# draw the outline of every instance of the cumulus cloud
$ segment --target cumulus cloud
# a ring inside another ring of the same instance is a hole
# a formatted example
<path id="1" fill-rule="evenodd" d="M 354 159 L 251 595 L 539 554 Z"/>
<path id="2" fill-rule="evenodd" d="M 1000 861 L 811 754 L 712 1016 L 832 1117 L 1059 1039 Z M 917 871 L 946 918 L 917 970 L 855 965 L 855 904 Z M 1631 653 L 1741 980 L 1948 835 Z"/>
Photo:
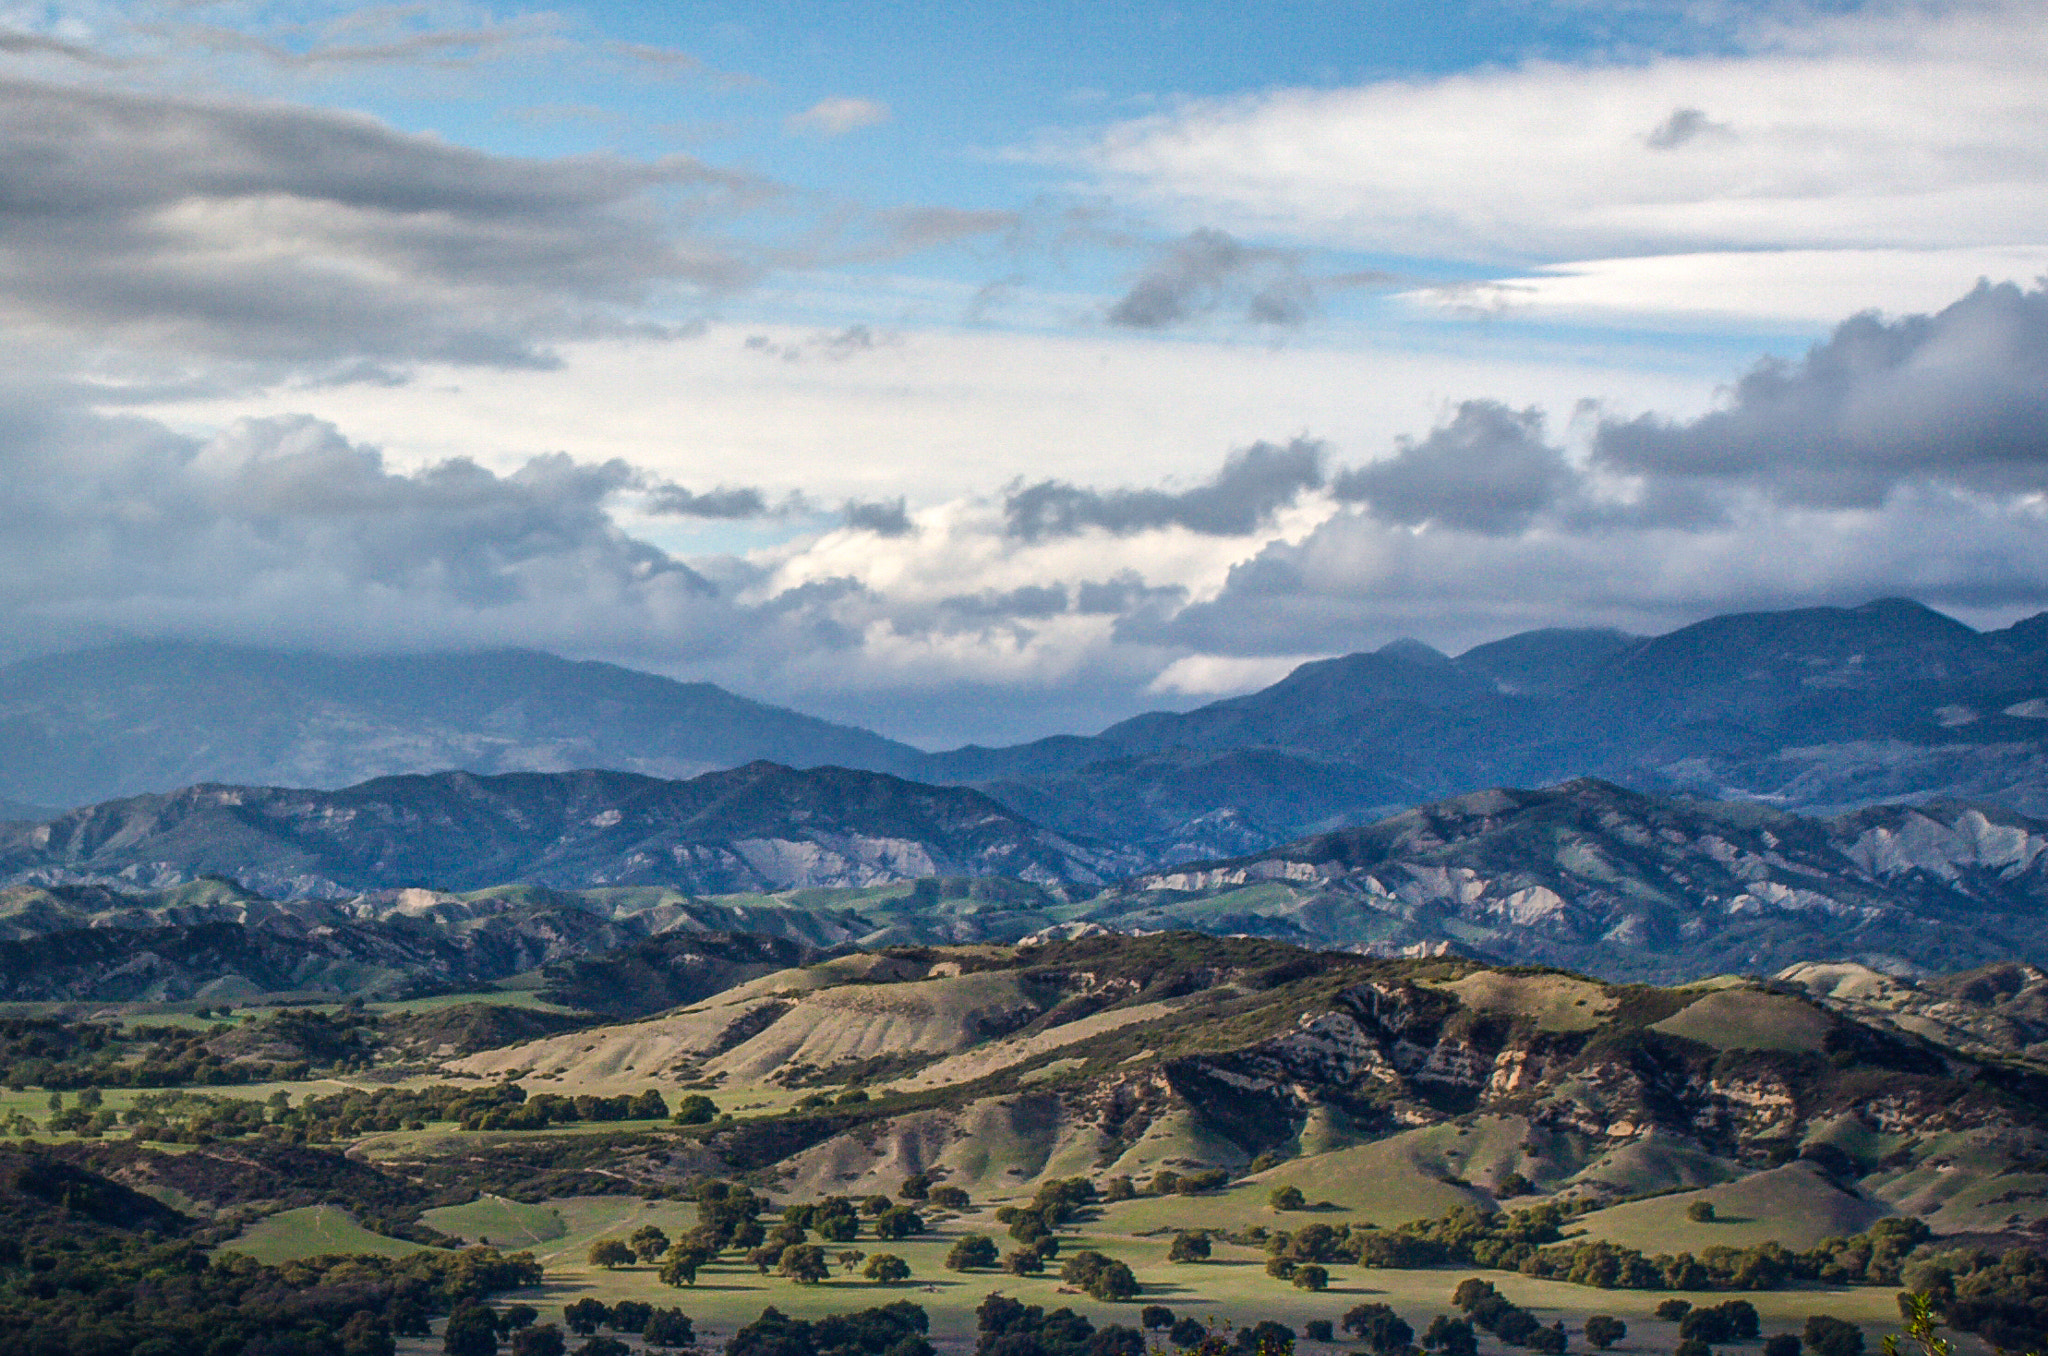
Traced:
<path id="1" fill-rule="evenodd" d="M 1276 511 L 1294 502 L 1302 492 L 1322 486 L 1323 446 L 1311 440 L 1297 439 L 1283 445 L 1262 442 L 1229 455 L 1216 477 L 1189 490 L 1129 489 L 1101 491 L 1050 480 L 1011 490 L 1005 495 L 1004 510 L 1008 534 L 1027 540 L 1076 535 L 1094 527 L 1119 536 L 1174 526 L 1214 537 L 1251 534 Z"/>
<path id="2" fill-rule="evenodd" d="M 0 478 L 0 606 L 14 640 L 96 630 L 254 638 L 285 635 L 406 645 L 458 643 L 465 636 L 563 633 L 562 616 L 577 609 L 620 608 L 646 626 L 650 616 L 711 601 L 711 587 L 699 573 L 618 529 L 606 502 L 636 483 L 638 473 L 622 462 L 586 463 L 560 455 L 539 456 L 502 476 L 461 458 L 407 472 L 391 469 L 377 450 L 348 440 L 329 424 L 303 417 L 243 421 L 204 441 L 178 434 L 153 421 L 55 412 L 31 402 L 10 402 L 0 413 L 7 474 Z"/>
<path id="3" fill-rule="evenodd" d="M 1798 361 L 1764 360 L 1734 385 L 1722 407 L 1694 419 L 1607 419 L 1593 427 L 1589 459 L 1578 465 L 1545 438 L 1541 413 L 1474 401 L 1423 439 L 1402 441 L 1393 457 L 1336 475 L 1332 497 L 1362 505 L 1325 521 L 1300 542 L 1274 541 L 1234 568 L 1220 592 L 1172 614 L 1124 625 L 1133 637 L 1215 654 L 1296 654 L 1319 636 L 1336 649 L 1374 645 L 1405 632 L 1466 644 L 1537 624 L 1603 624 L 1650 632 L 1716 611 L 1859 601 L 1904 593 L 1943 607 L 2024 611 L 2048 606 L 2048 289 L 1984 284 L 1933 315 L 1852 317 Z"/>
<path id="4" fill-rule="evenodd" d="M 2048 489 L 2048 282 L 2029 291 L 1986 283 L 1937 313 L 1888 320 L 1871 313 L 1849 319 L 1796 363 L 1766 359 L 1737 382 L 1726 407 L 1685 423 L 1647 416 L 1601 424 L 1595 443 L 1596 458 L 1608 468 L 1644 477 L 1766 493 L 1787 502 L 1818 507 L 1873 506 L 1903 485 L 1926 484 L 2005 494 Z"/>
<path id="5" fill-rule="evenodd" d="M 869 99 L 846 97 L 828 97 L 785 119 L 785 127 L 790 133 L 838 137 L 857 130 L 883 124 L 891 120 L 892 113 L 887 104 Z"/>
<path id="6" fill-rule="evenodd" d="M 189 358 L 205 355 L 265 363 L 371 358 L 532 366 L 552 362 L 547 344 L 564 338 L 645 331 L 637 311 L 665 286 L 717 294 L 757 277 L 758 263 L 691 226 L 772 192 L 766 184 L 677 155 L 645 163 L 603 155 L 537 161 L 495 156 L 396 130 L 365 116 L 295 106 L 218 103 L 0 79 L 0 157 L 10 189 L 0 204 L 0 317 L 14 333 L 56 334 Z M 683 231 L 648 210 L 654 191 L 674 195 Z"/>
<path id="7" fill-rule="evenodd" d="M 1543 415 L 1536 409 L 1516 411 L 1492 401 L 1467 401 L 1459 407 L 1454 418 L 1419 441 L 1403 438 L 1394 457 L 1340 473 L 1332 482 L 1332 494 L 1341 501 L 1365 501 L 1381 521 L 1410 525 L 1428 522 L 1486 534 L 1518 532 L 1575 486 L 1576 476 L 1561 450 L 1545 441 Z"/>

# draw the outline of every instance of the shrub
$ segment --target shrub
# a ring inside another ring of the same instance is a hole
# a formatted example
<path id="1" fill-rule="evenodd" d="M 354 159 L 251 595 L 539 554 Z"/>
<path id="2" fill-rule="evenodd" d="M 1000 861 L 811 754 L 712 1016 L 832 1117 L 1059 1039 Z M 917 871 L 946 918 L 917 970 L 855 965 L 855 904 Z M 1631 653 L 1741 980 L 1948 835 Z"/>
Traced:
<path id="1" fill-rule="evenodd" d="M 1045 1269 L 1045 1259 L 1033 1249 L 1018 1249 L 1003 1256 L 1002 1266 L 1006 1273 L 1019 1276 L 1041 1274 Z"/>
<path id="2" fill-rule="evenodd" d="M 1707 1344 L 1696 1339 L 1687 1339 L 1679 1341 L 1674 1349 L 1674 1356 L 1713 1356 L 1712 1349 Z"/>
<path id="3" fill-rule="evenodd" d="M 965 1211 L 971 1207 L 969 1192 L 959 1186 L 936 1186 L 929 1191 L 928 1200 L 934 1206 L 955 1211 Z"/>
<path id="4" fill-rule="evenodd" d="M 1756 1340 L 1760 1333 L 1760 1321 L 1756 1310 L 1749 1302 L 1737 1299 L 1714 1306 L 1694 1309 L 1681 1319 L 1679 1329 L 1680 1338 L 1696 1338 L 1711 1345 L 1719 1345 Z"/>
<path id="5" fill-rule="evenodd" d="M 1148 1305 L 1141 1309 L 1140 1318 L 1141 1326 L 1147 1330 L 1170 1329 L 1176 1321 L 1172 1311 L 1164 1306 Z"/>
<path id="6" fill-rule="evenodd" d="M 1801 1341 L 1798 1335 L 1789 1333 L 1778 1333 L 1768 1338 L 1764 1341 L 1762 1356 L 1800 1356 Z"/>
<path id="7" fill-rule="evenodd" d="M 1440 1353 L 1444 1356 L 1477 1356 L 1477 1341 L 1473 1326 L 1469 1321 L 1452 1319 L 1439 1313 L 1422 1336 L 1421 1345 L 1426 1350 Z"/>
<path id="8" fill-rule="evenodd" d="M 610 1315 L 609 1306 L 592 1298 L 582 1298 L 566 1306 L 564 1310 L 565 1323 L 571 1333 L 579 1335 L 589 1335 L 608 1322 Z"/>
<path id="9" fill-rule="evenodd" d="M 487 1305 L 465 1304 L 455 1309 L 446 1321 L 443 1350 L 450 1356 L 498 1356 L 498 1334 L 495 1315 Z"/>
<path id="10" fill-rule="evenodd" d="M 980 1235 L 966 1235 L 956 1242 L 949 1252 L 944 1263 L 946 1268 L 958 1271 L 995 1267 L 999 1259 L 997 1246 L 991 1239 Z"/>
<path id="11" fill-rule="evenodd" d="M 1306 1204 L 1306 1198 L 1297 1186 L 1283 1185 L 1273 1190 L 1269 1195 L 1268 1206 L 1277 1211 L 1298 1211 L 1303 1209 Z"/>
<path id="12" fill-rule="evenodd" d="M 1205 1231 L 1179 1231 L 1169 1248 L 1169 1261 L 1176 1263 L 1193 1262 L 1207 1260 L 1211 1255 L 1211 1243 Z"/>
<path id="13" fill-rule="evenodd" d="M 1407 1347 L 1413 1339 L 1413 1330 L 1391 1307 L 1383 1303 L 1365 1303 L 1353 1307 L 1343 1315 L 1341 1326 L 1345 1331 L 1353 1334 L 1380 1356 L 1391 1356 Z"/>
<path id="14" fill-rule="evenodd" d="M 1802 1335 L 1804 1347 L 1816 1356 L 1862 1356 L 1865 1346 L 1863 1333 L 1858 1325 L 1829 1316 L 1811 1316 L 1806 1322 Z"/>
<path id="15" fill-rule="evenodd" d="M 928 1199 L 933 1183 L 929 1174 L 917 1173 L 905 1179 L 898 1191 L 898 1196 L 905 1200 L 920 1201 Z"/>
<path id="16" fill-rule="evenodd" d="M 719 1105 L 701 1092 L 693 1092 L 676 1103 L 676 1113 L 669 1117 L 678 1125 L 709 1125 L 719 1117 Z"/>
<path id="17" fill-rule="evenodd" d="M 651 1263 L 667 1251 L 671 1243 L 665 1232 L 650 1223 L 639 1228 L 629 1237 L 628 1243 L 641 1263 Z"/>
<path id="18" fill-rule="evenodd" d="M 910 1279 L 911 1269 L 905 1260 L 893 1254 L 879 1253 L 868 1258 L 863 1273 L 867 1279 L 883 1284 L 897 1284 Z"/>
<path id="19" fill-rule="evenodd" d="M 1199 1321 L 1189 1316 L 1178 1319 L 1171 1324 L 1168 1331 L 1168 1338 L 1176 1347 L 1184 1350 L 1196 1348 L 1208 1337 L 1208 1329 Z"/>
<path id="20" fill-rule="evenodd" d="M 566 1356 L 566 1342 L 559 1327 L 552 1323 L 522 1330 L 513 1334 L 510 1349 L 510 1356 Z"/>
<path id="21" fill-rule="evenodd" d="M 588 1263 L 608 1270 L 631 1264 L 637 1259 L 634 1250 L 625 1240 L 609 1238 L 596 1240 L 589 1247 L 587 1257 Z"/>
<path id="22" fill-rule="evenodd" d="M 1328 1288 L 1329 1274 L 1326 1268 L 1312 1263 L 1299 1266 L 1290 1280 L 1294 1287 L 1314 1292 L 1319 1292 Z"/>
<path id="23" fill-rule="evenodd" d="M 896 1240 L 924 1232 L 926 1224 L 922 1216 L 908 1206 L 893 1205 L 878 1214 L 874 1220 L 874 1228 L 877 1239 Z"/>
<path id="24" fill-rule="evenodd" d="M 675 1243 L 666 1255 L 658 1275 L 662 1283 L 672 1286 L 693 1285 L 699 1268 L 711 1260 L 712 1253 L 701 1245 L 687 1241 Z"/>
<path id="25" fill-rule="evenodd" d="M 678 1308 L 653 1311 L 643 1330 L 643 1336 L 649 1345 L 667 1347 L 690 1347 L 696 1345 L 693 1321 Z"/>
<path id="26" fill-rule="evenodd" d="M 1295 1333 L 1290 1327 L 1271 1320 L 1262 1320 L 1256 1324 L 1238 1331 L 1235 1344 L 1238 1351 L 1249 1356 L 1291 1356 L 1295 1343 Z"/>
<path id="27" fill-rule="evenodd" d="M 1693 1307 L 1690 1302 L 1682 1299 L 1667 1299 L 1659 1303 L 1655 1310 L 1655 1316 L 1661 1320 L 1674 1322 L 1681 1321 Z"/>
<path id="28" fill-rule="evenodd" d="M 792 1244 L 784 1248 L 777 1262 L 778 1272 L 799 1284 L 818 1284 L 830 1275 L 823 1248 L 813 1244 Z"/>
<path id="29" fill-rule="evenodd" d="M 1136 1296 L 1139 1288 L 1134 1275 L 1124 1262 L 1111 1259 L 1094 1250 L 1085 1250 L 1077 1253 L 1065 1263 L 1060 1274 L 1062 1282 L 1080 1288 L 1099 1301 L 1112 1302 L 1127 1300 Z"/>
<path id="30" fill-rule="evenodd" d="M 1604 1351 L 1626 1337 L 1627 1329 L 1625 1322 L 1609 1315 L 1593 1315 L 1586 1320 L 1583 1330 L 1587 1342 L 1598 1350 Z"/>
<path id="31" fill-rule="evenodd" d="M 643 1332 L 653 1313 L 652 1306 L 644 1302 L 629 1300 L 623 1300 L 613 1303 L 611 1316 L 607 1324 L 613 1331 L 638 1335 Z"/>
<path id="32" fill-rule="evenodd" d="M 1333 1323 L 1328 1320 L 1309 1320 L 1304 1325 L 1304 1335 L 1311 1340 L 1326 1343 L 1334 1342 Z"/>
<path id="33" fill-rule="evenodd" d="M 1690 1203 L 1686 1210 L 1686 1215 L 1689 1220 L 1695 1223 L 1706 1223 L 1713 1222 L 1717 1216 L 1714 1205 L 1708 1201 L 1701 1200 Z"/>

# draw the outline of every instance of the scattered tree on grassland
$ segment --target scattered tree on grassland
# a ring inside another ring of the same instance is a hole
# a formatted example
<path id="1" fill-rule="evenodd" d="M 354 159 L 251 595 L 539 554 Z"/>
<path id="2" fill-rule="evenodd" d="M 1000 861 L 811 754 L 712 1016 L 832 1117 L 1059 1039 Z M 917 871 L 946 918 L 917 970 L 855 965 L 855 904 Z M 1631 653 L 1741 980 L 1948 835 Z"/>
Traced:
<path id="1" fill-rule="evenodd" d="M 983 1235 L 966 1235 L 957 1241 L 950 1250 L 944 1262 L 946 1268 L 959 1271 L 996 1267 L 999 1261 L 998 1249 L 994 1241 Z"/>
<path id="2" fill-rule="evenodd" d="M 632 1264 L 637 1259 L 634 1250 L 625 1240 L 614 1238 L 605 1238 L 594 1241 L 588 1249 L 587 1258 L 589 1264 L 609 1270 Z"/>
<path id="3" fill-rule="evenodd" d="M 868 1258 L 863 1274 L 867 1279 L 883 1284 L 898 1284 L 910 1278 L 911 1270 L 907 1262 L 902 1258 L 893 1254 L 881 1253 Z"/>

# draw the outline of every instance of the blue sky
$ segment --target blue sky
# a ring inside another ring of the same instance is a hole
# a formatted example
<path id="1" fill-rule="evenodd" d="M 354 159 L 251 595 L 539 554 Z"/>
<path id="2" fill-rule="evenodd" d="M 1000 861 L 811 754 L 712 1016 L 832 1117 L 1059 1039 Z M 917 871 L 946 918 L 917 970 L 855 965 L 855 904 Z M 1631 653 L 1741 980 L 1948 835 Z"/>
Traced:
<path id="1" fill-rule="evenodd" d="M 1186 705 L 1270 681 L 1301 660 L 1415 636 L 1450 650 L 1537 625 L 1666 629 L 1714 612 L 1910 594 L 1985 626 L 2048 608 L 2042 472 L 2048 444 L 2048 28 L 2041 3 L 1340 5 L 496 6 L 52 3 L 0 9 L 0 323 L 12 375 L 1 392 L 0 638 L 11 655 L 142 633 L 358 650 L 522 643 L 700 678 L 933 745 L 1091 728 L 1151 705 Z"/>

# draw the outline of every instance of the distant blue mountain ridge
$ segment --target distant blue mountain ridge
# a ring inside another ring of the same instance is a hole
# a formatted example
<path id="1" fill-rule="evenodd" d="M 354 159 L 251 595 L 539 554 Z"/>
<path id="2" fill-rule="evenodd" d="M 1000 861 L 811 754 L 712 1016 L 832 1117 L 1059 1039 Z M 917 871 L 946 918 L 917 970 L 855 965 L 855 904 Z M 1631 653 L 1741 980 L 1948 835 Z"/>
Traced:
<path id="1" fill-rule="evenodd" d="M 1834 813 L 1869 804 L 1939 799 L 1985 801 L 2030 814 L 2048 813 L 2048 614 L 1985 633 L 1907 599 L 1884 599 L 1861 606 L 1723 615 L 1653 638 L 1605 630 L 1532 630 L 1451 657 L 1413 640 L 1302 666 L 1269 688 L 1188 711 L 1141 714 L 1095 734 L 935 753 L 700 684 L 528 651 L 352 658 L 179 642 L 131 642 L 0 667 L 0 794 L 14 818 L 49 818 L 47 809 L 207 783 L 333 789 L 387 776 L 459 769 L 479 774 L 607 769 L 672 780 L 764 760 L 797 769 L 836 766 L 979 790 L 1029 821 L 1107 852 L 1103 860 L 1165 862 L 1234 856 L 1487 786 L 1542 786 L 1591 775 L 1634 789 Z"/>

